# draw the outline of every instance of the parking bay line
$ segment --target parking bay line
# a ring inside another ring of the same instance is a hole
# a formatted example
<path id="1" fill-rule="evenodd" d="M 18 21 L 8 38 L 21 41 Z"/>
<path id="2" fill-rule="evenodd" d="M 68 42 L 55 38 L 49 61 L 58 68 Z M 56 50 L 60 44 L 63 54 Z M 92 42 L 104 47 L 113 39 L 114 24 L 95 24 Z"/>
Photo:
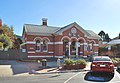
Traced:
<path id="1" fill-rule="evenodd" d="M 66 83 L 76 76 L 82 72 L 80 72 L 72 76 L 63 83 Z"/>

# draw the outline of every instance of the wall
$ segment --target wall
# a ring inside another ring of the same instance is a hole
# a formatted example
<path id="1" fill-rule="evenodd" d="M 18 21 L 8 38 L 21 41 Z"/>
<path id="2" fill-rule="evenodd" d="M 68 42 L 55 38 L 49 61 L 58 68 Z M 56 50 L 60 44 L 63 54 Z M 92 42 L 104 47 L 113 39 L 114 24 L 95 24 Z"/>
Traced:
<path id="1" fill-rule="evenodd" d="M 4 51 L 1 50 L 0 53 L 0 60 L 23 60 L 27 59 L 26 52 L 22 52 L 21 50 L 11 49 L 10 50 Z"/>

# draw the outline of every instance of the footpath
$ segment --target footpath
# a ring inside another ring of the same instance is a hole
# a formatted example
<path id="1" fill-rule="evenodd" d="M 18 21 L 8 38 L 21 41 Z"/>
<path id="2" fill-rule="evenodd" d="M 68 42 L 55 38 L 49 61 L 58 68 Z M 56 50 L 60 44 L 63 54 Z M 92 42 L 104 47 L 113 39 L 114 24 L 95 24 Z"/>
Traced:
<path id="1" fill-rule="evenodd" d="M 44 74 L 59 73 L 64 73 L 71 72 L 75 72 L 79 71 L 77 72 L 82 71 L 80 72 L 84 71 L 88 71 L 90 70 L 90 66 L 91 62 L 87 62 L 87 64 L 86 68 L 77 70 L 64 70 L 60 69 L 62 68 L 61 66 L 58 70 L 57 65 L 57 61 L 49 61 L 47 62 L 47 66 L 45 67 L 42 66 L 42 64 L 35 61 L 36 62 L 27 61 L 27 62 L 12 60 L 0 60 L 0 73 L 1 71 L 0 77 L 4 77 L 15 76 L 20 76 L 32 74 Z"/>
<path id="2" fill-rule="evenodd" d="M 45 74 L 58 73 L 64 73 L 73 72 L 77 72 L 90 71 L 90 68 L 91 62 L 87 62 L 87 64 L 86 68 L 82 69 L 74 70 L 66 70 L 61 68 L 63 67 L 59 67 L 59 69 L 56 67 L 51 67 L 53 66 L 53 62 L 49 62 L 48 61 L 49 65 L 48 67 L 44 67 L 40 66 L 41 69 L 34 71 L 36 70 L 32 70 L 31 73 L 32 74 Z M 56 63 L 55 61 L 54 63 Z"/>

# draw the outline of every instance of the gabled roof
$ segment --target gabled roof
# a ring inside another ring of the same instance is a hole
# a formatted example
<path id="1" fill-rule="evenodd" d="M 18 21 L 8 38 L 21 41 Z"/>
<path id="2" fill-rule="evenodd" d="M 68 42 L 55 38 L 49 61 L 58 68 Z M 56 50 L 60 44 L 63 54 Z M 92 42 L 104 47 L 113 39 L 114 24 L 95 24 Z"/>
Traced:
<path id="1" fill-rule="evenodd" d="M 59 30 L 55 32 L 57 33 L 61 33 L 70 28 L 73 26 L 75 26 L 86 35 L 91 35 L 89 33 L 80 26 L 75 22 L 73 23 L 72 23 L 59 29 Z"/>
<path id="2" fill-rule="evenodd" d="M 100 36 L 95 33 L 94 32 L 90 30 L 85 30 L 91 35 L 86 36 L 89 38 L 94 38 L 92 39 L 96 38 L 94 39 L 100 39 Z"/>
<path id="3" fill-rule="evenodd" d="M 70 28 L 74 26 L 79 29 L 79 30 L 85 34 L 85 37 L 91 38 L 94 39 L 92 38 L 96 39 L 100 39 L 100 38 L 97 34 L 90 30 L 85 30 L 75 22 L 73 23 L 72 23 L 66 26 L 62 27 L 56 27 L 43 25 L 39 25 L 29 24 L 24 24 L 23 31 L 24 32 L 28 34 L 39 35 L 48 35 L 55 34 L 59 34 Z"/>
<path id="4" fill-rule="evenodd" d="M 28 24 L 24 24 L 25 32 L 29 34 L 53 34 L 61 27 L 55 27 L 42 25 L 38 25 Z"/>

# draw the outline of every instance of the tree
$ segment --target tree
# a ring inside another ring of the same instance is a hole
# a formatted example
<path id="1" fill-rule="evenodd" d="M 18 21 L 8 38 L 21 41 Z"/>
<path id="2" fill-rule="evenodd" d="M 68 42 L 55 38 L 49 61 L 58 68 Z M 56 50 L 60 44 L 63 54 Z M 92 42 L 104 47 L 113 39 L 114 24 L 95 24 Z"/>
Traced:
<path id="1" fill-rule="evenodd" d="M 109 35 L 107 34 L 105 34 L 105 41 L 108 42 L 110 41 Z"/>
<path id="2" fill-rule="evenodd" d="M 3 44 L 3 47 L 6 48 L 15 48 L 15 45 L 14 44 L 16 39 L 17 39 L 15 35 L 14 34 L 12 25 L 11 27 L 10 27 L 4 24 L 0 29 L 0 40 Z"/>
<path id="3" fill-rule="evenodd" d="M 100 31 L 98 35 L 101 37 L 104 42 L 105 37 L 105 33 L 102 29 L 102 31 Z"/>
<path id="4" fill-rule="evenodd" d="M 119 40 L 120 38 L 120 32 L 118 38 Z"/>
<path id="5" fill-rule="evenodd" d="M 19 38 L 18 37 L 15 41 L 14 46 L 15 44 L 14 48 L 17 49 L 21 48 L 20 47 L 20 43 L 21 45 L 23 43 L 21 39 Z"/>
<path id="6" fill-rule="evenodd" d="M 2 34 L 0 36 L 0 41 L 2 46 L 1 47 L 5 48 L 3 49 L 8 48 L 12 48 L 13 44 L 13 43 L 10 38 L 11 37 L 6 36 L 8 35 Z"/>

